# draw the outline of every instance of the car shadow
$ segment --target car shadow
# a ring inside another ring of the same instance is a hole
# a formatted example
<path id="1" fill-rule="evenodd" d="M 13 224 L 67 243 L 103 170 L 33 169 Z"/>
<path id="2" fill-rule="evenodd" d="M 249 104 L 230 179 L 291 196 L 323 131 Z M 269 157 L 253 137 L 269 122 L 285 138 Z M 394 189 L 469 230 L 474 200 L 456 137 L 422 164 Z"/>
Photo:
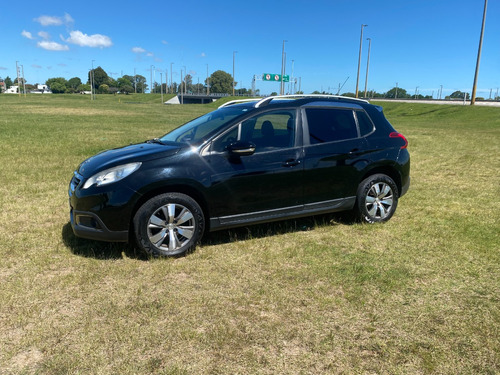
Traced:
<path id="1" fill-rule="evenodd" d="M 121 259 L 124 257 L 140 260 L 148 260 L 148 257 L 141 251 L 137 249 L 131 244 L 120 242 L 119 243 L 98 241 L 80 238 L 74 235 L 70 222 L 69 222 L 62 227 L 62 239 L 65 246 L 69 248 L 72 253 L 79 256 L 104 260 L 112 260 Z"/>
<path id="2" fill-rule="evenodd" d="M 312 230 L 317 227 L 341 225 L 351 225 L 356 222 L 351 216 L 344 213 L 332 213 L 317 216 L 286 220 L 229 229 L 206 233 L 200 241 L 200 246 L 211 246 L 230 243 L 236 241 L 260 238 L 269 237 L 291 233 Z M 148 255 L 137 249 L 133 243 L 120 243 L 97 241 L 80 238 L 74 235 L 71 225 L 69 222 L 62 227 L 62 239 L 65 246 L 69 248 L 72 253 L 79 256 L 104 260 L 112 260 L 121 259 L 125 257 L 138 260 L 146 260 L 150 259 Z"/>

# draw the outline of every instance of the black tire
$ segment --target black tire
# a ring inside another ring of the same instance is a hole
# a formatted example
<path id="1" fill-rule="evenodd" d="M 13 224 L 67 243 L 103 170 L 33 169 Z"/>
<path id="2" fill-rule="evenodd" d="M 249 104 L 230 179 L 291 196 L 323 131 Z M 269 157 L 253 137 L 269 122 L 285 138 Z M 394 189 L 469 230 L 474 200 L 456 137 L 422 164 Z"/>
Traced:
<path id="1" fill-rule="evenodd" d="M 141 206 L 134 217 L 133 221 L 135 238 L 139 248 L 151 256 L 158 257 L 178 256 L 194 249 L 197 243 L 203 234 L 205 224 L 203 212 L 197 202 L 189 196 L 179 193 L 167 193 L 156 196 L 149 200 Z"/>
<path id="2" fill-rule="evenodd" d="M 392 217 L 397 207 L 399 194 L 397 186 L 391 178 L 384 174 L 375 174 L 367 178 L 361 182 L 358 188 L 355 208 L 355 212 L 358 219 L 366 223 L 386 222 Z"/>

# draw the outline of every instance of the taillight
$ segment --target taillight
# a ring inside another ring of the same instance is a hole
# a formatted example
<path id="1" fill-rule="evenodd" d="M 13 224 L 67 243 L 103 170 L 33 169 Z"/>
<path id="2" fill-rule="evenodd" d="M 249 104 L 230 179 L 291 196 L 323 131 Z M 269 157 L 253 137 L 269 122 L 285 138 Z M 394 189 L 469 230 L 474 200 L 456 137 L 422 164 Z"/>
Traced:
<path id="1" fill-rule="evenodd" d="M 408 144 L 408 142 L 406 138 L 401 133 L 397 132 L 391 132 L 389 135 L 390 138 L 400 138 L 404 141 L 404 145 L 400 147 L 403 149 L 407 148 Z"/>

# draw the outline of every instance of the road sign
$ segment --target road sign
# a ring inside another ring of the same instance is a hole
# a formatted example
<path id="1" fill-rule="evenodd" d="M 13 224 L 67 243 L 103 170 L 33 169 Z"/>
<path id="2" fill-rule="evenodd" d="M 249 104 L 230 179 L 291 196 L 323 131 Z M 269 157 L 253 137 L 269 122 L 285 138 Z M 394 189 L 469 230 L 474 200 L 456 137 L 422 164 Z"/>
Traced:
<path id="1" fill-rule="evenodd" d="M 264 73 L 262 77 L 263 82 L 264 81 L 268 81 L 281 82 L 281 77 L 283 77 L 279 74 L 276 74 Z M 283 82 L 289 82 L 289 75 L 284 75 L 283 78 Z"/>

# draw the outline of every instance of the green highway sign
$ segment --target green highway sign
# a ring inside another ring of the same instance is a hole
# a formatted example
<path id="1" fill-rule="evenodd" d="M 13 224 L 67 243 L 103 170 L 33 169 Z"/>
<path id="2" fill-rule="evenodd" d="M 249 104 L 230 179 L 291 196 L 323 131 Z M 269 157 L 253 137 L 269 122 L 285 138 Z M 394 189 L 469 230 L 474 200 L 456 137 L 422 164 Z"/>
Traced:
<path id="1" fill-rule="evenodd" d="M 266 81 L 281 82 L 281 77 L 283 77 L 279 74 L 276 74 L 264 73 L 261 80 Z M 283 82 L 289 82 L 289 75 L 284 75 L 283 78 Z"/>

